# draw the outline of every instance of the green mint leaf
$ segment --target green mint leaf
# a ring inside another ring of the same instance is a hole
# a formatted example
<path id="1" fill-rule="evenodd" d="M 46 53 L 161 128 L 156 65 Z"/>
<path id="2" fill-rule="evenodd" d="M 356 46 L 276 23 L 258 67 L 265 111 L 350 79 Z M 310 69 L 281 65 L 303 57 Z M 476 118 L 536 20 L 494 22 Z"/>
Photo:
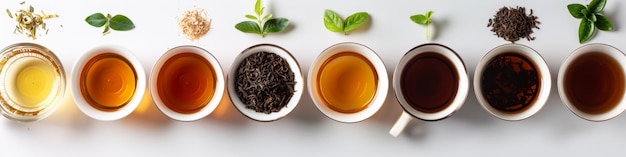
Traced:
<path id="1" fill-rule="evenodd" d="M 425 13 L 425 16 L 427 19 L 430 19 L 431 15 L 432 15 L 433 11 L 429 11 Z M 430 21 L 431 20 L 429 20 L 429 21 Z"/>
<path id="2" fill-rule="evenodd" d="M 271 33 L 279 32 L 284 30 L 289 24 L 289 23 L 288 19 L 284 18 L 274 18 L 272 19 L 268 19 L 270 20 L 266 21 L 263 27 L 264 28 L 263 31 L 264 34 Z"/>
<path id="3" fill-rule="evenodd" d="M 613 30 L 613 26 L 609 19 L 605 16 L 602 14 L 598 14 L 600 13 L 596 14 L 595 15 L 595 16 L 597 19 L 595 23 L 594 23 L 596 28 L 597 28 L 604 31 L 609 31 Z"/>
<path id="4" fill-rule="evenodd" d="M 581 22 L 579 28 L 579 41 L 581 44 L 588 41 L 589 40 L 593 37 L 595 30 L 595 28 L 594 23 L 593 23 L 588 20 L 581 20 Z"/>
<path id="5" fill-rule="evenodd" d="M 111 28 L 111 29 L 119 31 L 126 31 L 135 28 L 135 26 L 133 22 L 127 17 L 123 15 L 114 15 L 109 21 L 109 25 Z"/>
<path id="6" fill-rule="evenodd" d="M 93 26 L 96 27 L 100 27 L 104 26 L 107 22 L 108 21 L 107 17 L 106 17 L 101 13 L 94 13 L 86 18 L 85 20 L 88 24 Z"/>
<path id="7" fill-rule="evenodd" d="M 582 13 L 584 18 L 586 18 L 587 14 L 588 15 L 593 13 L 589 12 L 590 11 L 586 8 L 585 8 L 581 10 L 581 14 Z"/>
<path id="8" fill-rule="evenodd" d="M 419 14 L 418 15 L 414 15 L 409 18 L 414 22 L 418 24 L 427 24 L 428 20 L 426 17 L 426 16 Z"/>
<path id="9" fill-rule="evenodd" d="M 334 11 L 326 9 L 324 15 L 324 24 L 327 30 L 334 32 L 343 32 L 344 24 L 343 20 L 334 12 Z"/>
<path id="10" fill-rule="evenodd" d="M 594 13 L 600 13 L 602 11 L 606 4 L 606 0 L 593 0 L 589 3 L 588 8 L 589 10 Z"/>
<path id="11" fill-rule="evenodd" d="M 235 28 L 242 32 L 249 33 L 253 33 L 257 34 L 262 35 L 262 34 L 261 30 L 259 26 L 256 22 L 250 21 L 244 21 L 235 25 Z"/>
<path id="12" fill-rule="evenodd" d="M 586 11 L 586 7 L 580 4 L 569 4 L 567 7 L 571 15 L 576 18 L 583 18 L 585 16 L 582 10 L 585 9 Z"/>
<path id="13" fill-rule="evenodd" d="M 272 16 L 272 14 L 268 14 L 264 16 L 263 19 L 263 20 L 267 20 L 271 18 Z"/>
<path id="14" fill-rule="evenodd" d="M 589 20 L 591 22 L 596 22 L 597 20 L 596 15 L 592 13 L 588 13 L 590 14 L 586 14 L 585 19 Z"/>
<path id="15" fill-rule="evenodd" d="M 244 16 L 247 18 L 253 20 L 257 20 L 257 17 L 253 15 L 248 14 Z"/>
<path id="16" fill-rule="evenodd" d="M 355 29 L 362 25 L 369 17 L 368 13 L 364 12 L 358 12 L 347 17 L 344 24 L 343 32 L 347 32 Z"/>
<path id="17" fill-rule="evenodd" d="M 261 16 L 263 12 L 261 10 L 261 0 L 257 0 L 255 4 L 255 8 L 254 9 L 255 13 L 259 16 Z"/>

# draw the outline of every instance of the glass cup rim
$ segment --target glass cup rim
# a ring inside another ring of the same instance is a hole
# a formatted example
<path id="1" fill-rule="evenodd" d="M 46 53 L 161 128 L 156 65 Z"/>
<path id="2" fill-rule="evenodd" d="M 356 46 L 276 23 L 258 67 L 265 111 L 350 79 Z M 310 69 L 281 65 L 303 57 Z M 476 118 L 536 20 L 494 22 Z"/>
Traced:
<path id="1" fill-rule="evenodd" d="M 479 103 L 486 110 L 492 115 L 500 119 L 510 121 L 517 121 L 526 119 L 537 113 L 546 103 L 550 94 L 551 86 L 551 76 L 550 71 L 543 57 L 535 50 L 528 46 L 514 43 L 506 43 L 498 46 L 489 51 L 479 62 L 475 70 L 473 83 L 475 95 Z M 535 64 L 537 72 L 539 73 L 541 84 L 539 88 L 540 89 L 535 101 L 528 108 L 523 111 L 515 113 L 510 113 L 496 109 L 489 104 L 485 99 L 482 93 L 482 89 L 480 88 L 481 76 L 488 63 L 495 57 L 505 53 L 515 53 L 523 56 Z"/>
<path id="2" fill-rule="evenodd" d="M 159 110 L 164 114 L 170 118 L 174 120 L 183 121 L 193 121 L 198 120 L 205 117 L 214 111 L 220 103 L 224 93 L 225 89 L 225 83 L 224 74 L 221 66 L 217 58 L 208 51 L 200 47 L 191 45 L 182 45 L 170 49 L 163 54 L 157 61 L 153 67 L 152 71 L 150 75 L 149 83 L 150 91 L 152 99 Z M 195 112 L 191 113 L 180 113 L 173 110 L 166 106 L 161 99 L 157 87 L 157 80 L 161 69 L 166 61 L 179 54 L 183 54 L 186 53 L 190 53 L 198 55 L 210 63 L 210 67 L 215 71 L 216 78 L 216 82 L 215 91 L 212 96 L 211 100 L 203 107 L 199 110 Z"/>
<path id="3" fill-rule="evenodd" d="M 75 62 L 71 76 L 71 89 L 74 100 L 78 108 L 86 115 L 96 120 L 107 121 L 117 120 L 127 116 L 135 110 L 142 101 L 146 88 L 147 80 L 145 72 L 141 63 L 135 55 L 130 50 L 120 46 L 114 45 L 101 45 L 88 50 Z M 136 73 L 137 80 L 134 93 L 131 100 L 124 106 L 114 111 L 103 111 L 95 108 L 88 103 L 83 96 L 80 87 L 80 77 L 87 62 L 93 58 L 101 54 L 106 54 L 109 53 L 116 54 L 127 60 Z"/>
<path id="4" fill-rule="evenodd" d="M 0 107 L 0 113 L 5 117 L 12 120 L 16 121 L 25 122 L 29 122 L 41 120 L 46 118 L 56 111 L 61 104 L 65 95 L 66 89 L 66 81 L 65 71 L 63 67 L 62 63 L 56 55 L 56 54 L 44 46 L 34 43 L 24 42 L 12 44 L 0 50 L 0 57 L 3 59 L 9 59 L 5 56 L 12 54 L 14 50 L 23 49 L 34 49 L 42 53 L 42 55 L 46 55 L 46 62 L 49 62 L 55 64 L 60 78 L 59 82 L 59 86 L 57 87 L 59 92 L 55 101 L 50 102 L 51 104 L 47 105 L 47 107 L 39 111 L 38 110 L 39 114 L 33 116 L 33 115 L 28 116 L 22 115 L 13 114 L 13 112 L 8 112 L 9 109 L 2 105 Z M 4 65 L 0 67 L 0 69 L 3 69 Z M 6 99 L 3 95 L 1 99 Z"/>
<path id="5" fill-rule="evenodd" d="M 596 122 L 609 120 L 616 117 L 622 113 L 626 108 L 626 91 L 622 96 L 622 98 L 613 109 L 601 114 L 589 114 L 581 111 L 576 107 L 573 104 L 567 97 L 565 90 L 564 83 L 564 76 L 567 70 L 575 59 L 577 59 L 582 55 L 590 53 L 602 53 L 611 56 L 620 66 L 624 73 L 626 79 L 626 55 L 622 51 L 615 47 L 607 44 L 597 43 L 589 43 L 581 46 L 572 51 L 569 56 L 564 59 L 559 69 L 557 80 L 557 88 L 561 99 L 564 105 L 573 113 L 577 116 L 583 119 Z M 626 86 L 624 89 L 626 90 Z"/>
<path id="6" fill-rule="evenodd" d="M 386 68 L 380 56 L 372 49 L 362 44 L 354 42 L 342 42 L 330 46 L 323 51 L 313 62 L 309 69 L 307 80 L 307 86 L 309 94 L 317 108 L 326 116 L 331 119 L 339 122 L 348 123 L 355 123 L 367 119 L 376 113 L 382 106 L 387 96 L 389 86 L 389 82 Z M 321 64 L 329 58 L 334 55 L 348 50 L 352 52 L 358 53 L 366 58 L 373 65 L 378 77 L 378 84 L 375 96 L 370 102 L 366 108 L 356 113 L 342 113 L 329 108 L 321 99 L 321 96 L 318 95 L 318 90 L 316 84 L 317 77 Z"/>
<path id="7" fill-rule="evenodd" d="M 444 45 L 436 43 L 425 43 L 417 46 L 405 53 L 395 68 L 393 76 L 393 87 L 397 100 L 405 112 L 416 118 L 427 121 L 436 121 L 444 119 L 452 115 L 462 107 L 469 92 L 469 77 L 467 73 L 466 67 L 461 57 L 452 49 Z M 442 55 L 452 63 L 457 74 L 459 76 L 456 94 L 451 103 L 446 108 L 434 113 L 427 113 L 414 109 L 407 100 L 405 100 L 402 90 L 401 80 L 404 69 L 409 62 L 411 60 L 416 56 L 423 53 L 427 53 L 428 52 L 436 53 Z"/>
<path id="8" fill-rule="evenodd" d="M 296 108 L 299 103 L 303 93 L 304 87 L 304 80 L 300 66 L 300 65 L 294 56 L 287 50 L 277 45 L 268 43 L 261 43 L 248 47 L 238 54 L 234 61 L 232 63 L 230 71 L 228 72 L 227 81 L 227 91 L 231 102 L 240 113 L 252 120 L 263 122 L 269 122 L 278 120 L 284 118 Z M 295 83 L 294 88 L 295 92 L 285 107 L 284 107 L 278 112 L 273 112 L 269 114 L 262 113 L 246 108 L 242 101 L 238 97 L 236 92 L 235 81 L 236 70 L 242 61 L 249 56 L 256 53 L 262 52 L 263 51 L 273 53 L 278 55 L 285 59 L 289 65 L 290 68 L 294 74 L 294 79 Z"/>

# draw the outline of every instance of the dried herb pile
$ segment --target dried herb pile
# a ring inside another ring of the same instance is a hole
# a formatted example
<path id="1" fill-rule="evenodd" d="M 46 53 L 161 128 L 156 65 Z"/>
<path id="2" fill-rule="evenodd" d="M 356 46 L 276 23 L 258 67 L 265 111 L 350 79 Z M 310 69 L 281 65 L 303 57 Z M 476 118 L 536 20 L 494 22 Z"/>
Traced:
<path id="1" fill-rule="evenodd" d="M 211 24 L 211 20 L 206 18 L 206 11 L 202 9 L 193 9 L 185 12 L 183 16 L 179 21 L 179 26 L 183 32 L 187 37 L 190 40 L 196 40 L 205 35 L 210 29 Z"/>
<path id="2" fill-rule="evenodd" d="M 482 75 L 481 83 L 482 93 L 491 106 L 499 110 L 504 111 L 513 112 L 522 110 L 532 103 L 538 93 L 540 83 L 538 73 L 528 60 L 523 57 L 515 55 L 502 55 L 494 58 L 487 66 Z"/>
<path id="3" fill-rule="evenodd" d="M 289 65 L 285 59 L 274 53 L 266 52 L 258 52 L 249 56 L 243 60 L 237 69 L 235 84 L 237 96 L 246 106 L 249 109 L 268 114 L 274 112 L 278 112 L 285 107 L 295 92 L 294 87 L 296 83 L 294 80 L 295 76 Z"/>
<path id="4" fill-rule="evenodd" d="M 15 28 L 14 33 L 24 34 L 33 39 L 36 39 L 37 29 L 44 29 L 47 35 L 48 30 L 44 21 L 46 19 L 54 18 L 59 16 L 56 14 L 45 14 L 42 9 L 40 14 L 35 12 L 34 6 L 29 6 L 27 10 L 21 9 L 13 13 L 7 8 L 6 11 L 9 17 L 15 19 L 17 23 Z M 22 1 L 21 5 L 25 4 Z"/>
<path id="5" fill-rule="evenodd" d="M 488 27 L 492 27 L 491 31 L 495 33 L 499 37 L 511 42 L 517 41 L 521 38 L 525 38 L 530 41 L 536 38 L 530 36 L 533 32 L 533 28 L 539 29 L 538 24 L 540 24 L 537 17 L 533 15 L 532 9 L 530 9 L 530 14 L 527 15 L 525 7 L 519 7 L 519 6 L 515 8 L 509 7 L 503 7 L 499 9 L 493 19 L 489 19 Z"/>

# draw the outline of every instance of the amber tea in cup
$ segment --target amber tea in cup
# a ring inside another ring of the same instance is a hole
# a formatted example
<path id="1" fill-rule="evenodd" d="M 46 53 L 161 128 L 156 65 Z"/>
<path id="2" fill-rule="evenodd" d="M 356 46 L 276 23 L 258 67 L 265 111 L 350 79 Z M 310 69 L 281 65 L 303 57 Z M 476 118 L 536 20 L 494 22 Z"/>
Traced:
<path id="1" fill-rule="evenodd" d="M 625 67 L 626 56 L 616 48 L 603 44 L 588 44 L 577 49 L 565 60 L 561 66 L 558 77 L 558 87 L 561 98 L 566 106 L 574 113 L 580 117 L 592 121 L 601 121 L 610 119 L 621 113 L 626 108 L 622 101 L 624 100 L 626 87 L 625 82 Z"/>
<path id="2" fill-rule="evenodd" d="M 89 105 L 97 109 L 105 111 L 114 111 L 128 104 L 135 92 L 137 73 L 132 67 L 129 61 L 120 55 L 114 53 L 106 52 L 107 53 L 100 54 L 88 60 L 81 73 L 79 81 L 81 93 Z"/>
<path id="3" fill-rule="evenodd" d="M 216 58 L 207 51 L 199 47 L 193 46 L 180 46 L 169 50 L 158 60 L 153 69 L 150 80 L 150 90 L 155 103 L 160 110 L 169 117 L 176 120 L 185 121 L 191 121 L 199 119 L 208 115 L 217 107 L 222 97 L 224 90 L 224 78 L 222 70 Z"/>
<path id="4" fill-rule="evenodd" d="M 92 118 L 100 120 L 113 120 L 121 118 L 131 113 L 138 105 L 142 98 L 145 90 L 146 78 L 141 64 L 131 52 L 127 49 L 115 46 L 101 46 L 93 49 L 89 51 L 80 58 L 74 66 L 72 77 L 72 92 L 79 109 Z"/>

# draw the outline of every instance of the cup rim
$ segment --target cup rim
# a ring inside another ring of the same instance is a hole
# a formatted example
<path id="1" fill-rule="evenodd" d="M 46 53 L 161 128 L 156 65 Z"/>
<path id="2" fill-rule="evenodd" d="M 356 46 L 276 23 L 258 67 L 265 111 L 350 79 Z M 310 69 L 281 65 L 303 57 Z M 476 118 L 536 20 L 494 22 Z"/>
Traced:
<path id="1" fill-rule="evenodd" d="M 161 112 L 173 120 L 182 121 L 195 121 L 207 116 L 215 110 L 221 101 L 225 88 L 225 81 L 222 68 L 218 60 L 207 50 L 197 46 L 189 45 L 181 45 L 167 50 L 155 63 L 151 72 L 149 82 L 150 91 L 152 99 Z M 166 61 L 179 54 L 183 54 L 186 53 L 197 54 L 210 63 L 210 67 L 215 71 L 216 78 L 215 83 L 215 91 L 207 104 L 196 112 L 190 113 L 180 113 L 171 109 L 164 104 L 159 94 L 157 87 L 157 80 L 162 67 Z"/>
<path id="2" fill-rule="evenodd" d="M 107 121 L 117 120 L 127 116 L 135 110 L 141 102 L 145 93 L 147 80 L 145 72 L 141 63 L 135 55 L 129 50 L 123 47 L 114 45 L 103 45 L 91 49 L 87 51 L 76 61 L 73 67 L 71 77 L 71 89 L 74 100 L 78 108 L 86 115 L 96 120 Z M 137 80 L 134 93 L 131 100 L 123 107 L 115 111 L 104 111 L 96 109 L 87 102 L 83 96 L 80 87 L 80 77 L 84 67 L 90 59 L 100 54 L 104 54 L 106 53 L 111 53 L 122 56 L 129 62 L 136 73 Z"/>
<path id="3" fill-rule="evenodd" d="M 4 58 L 7 53 L 12 53 L 11 51 L 19 49 L 35 49 L 40 52 L 46 55 L 47 60 L 45 61 L 55 64 L 58 71 L 59 77 L 59 87 L 58 91 L 61 92 L 57 96 L 57 100 L 52 102 L 45 108 L 39 111 L 39 114 L 34 116 L 28 116 L 13 114 L 12 112 L 8 112 L 4 105 L 0 105 L 0 113 L 8 119 L 21 122 L 29 122 L 38 121 L 44 119 L 48 117 L 57 110 L 64 98 L 67 89 L 66 87 L 67 81 L 65 71 L 61 61 L 59 59 L 54 52 L 53 52 L 46 47 L 35 43 L 23 42 L 19 43 L 12 44 L 0 50 L 0 56 Z M 1 69 L 4 66 L 0 66 Z"/>
<path id="4" fill-rule="evenodd" d="M 417 46 L 405 53 L 395 68 L 393 78 L 393 88 L 398 101 L 403 110 L 413 117 L 426 121 L 437 121 L 449 117 L 459 110 L 464 104 L 469 91 L 469 77 L 467 73 L 466 67 L 461 57 L 452 49 L 444 45 L 436 43 L 425 43 Z M 427 113 L 414 109 L 407 100 L 405 100 L 402 90 L 401 80 L 404 69 L 411 59 L 418 55 L 427 52 L 431 52 L 441 54 L 452 63 L 459 78 L 457 88 L 456 94 L 451 103 L 444 109 L 438 112 L 432 113 Z"/>
<path id="5" fill-rule="evenodd" d="M 326 116 L 331 119 L 339 122 L 348 123 L 356 123 L 367 119 L 375 114 L 383 105 L 388 94 L 389 82 L 386 68 L 380 56 L 372 49 L 362 44 L 354 42 L 342 42 L 330 46 L 323 51 L 313 62 L 309 69 L 307 81 L 308 92 L 317 108 Z M 378 79 L 378 84 L 375 96 L 370 102 L 366 108 L 356 113 L 342 113 L 331 109 L 327 106 L 325 104 L 318 95 L 318 91 L 315 81 L 321 65 L 325 60 L 337 53 L 344 52 L 343 48 L 364 56 L 375 68 Z"/>
<path id="6" fill-rule="evenodd" d="M 268 43 L 261 43 L 248 47 L 238 54 L 234 61 L 233 61 L 227 77 L 227 89 L 231 102 L 240 113 L 252 120 L 260 122 L 272 122 L 284 118 L 296 108 L 299 103 L 303 93 L 304 87 L 304 79 L 300 65 L 294 56 L 287 50 L 277 45 Z M 236 93 L 235 81 L 236 77 L 236 70 L 242 61 L 249 56 L 256 53 L 262 52 L 263 51 L 273 53 L 278 55 L 286 60 L 290 68 L 294 74 L 294 79 L 295 83 L 294 88 L 295 92 L 287 104 L 278 112 L 273 112 L 269 114 L 257 112 L 251 109 L 247 109 Z"/>
<path id="7" fill-rule="evenodd" d="M 551 77 L 549 69 L 543 57 L 536 51 L 528 46 L 522 44 L 508 43 L 506 44 L 500 45 L 489 51 L 479 62 L 475 70 L 473 83 L 475 95 L 478 101 L 484 109 L 488 111 L 492 115 L 500 119 L 510 121 L 517 121 L 526 119 L 536 114 L 545 104 L 549 98 L 551 87 Z M 510 113 L 498 110 L 491 106 L 483 97 L 482 90 L 480 85 L 482 73 L 489 62 L 496 56 L 505 53 L 515 53 L 523 56 L 527 59 L 534 63 L 541 80 L 540 89 L 536 99 L 531 106 L 523 111 L 516 113 Z"/>
<path id="8" fill-rule="evenodd" d="M 603 121 L 609 120 L 614 118 L 621 114 L 626 108 L 626 91 L 622 96 L 622 98 L 613 109 L 601 114 L 589 114 L 581 111 L 576 107 L 573 104 L 567 97 L 564 87 L 564 76 L 567 70 L 571 64 L 574 60 L 579 58 L 581 55 L 589 53 L 601 53 L 606 54 L 612 57 L 620 66 L 621 70 L 626 70 L 626 63 L 622 61 L 626 61 L 626 55 L 616 47 L 607 44 L 597 43 L 590 43 L 579 47 L 572 51 L 569 56 L 564 59 L 559 69 L 557 80 L 557 88 L 561 99 L 564 105 L 573 113 L 577 116 L 588 121 L 598 122 Z M 624 77 L 626 77 L 626 71 L 624 71 Z M 601 50 L 603 51 L 596 51 Z"/>

